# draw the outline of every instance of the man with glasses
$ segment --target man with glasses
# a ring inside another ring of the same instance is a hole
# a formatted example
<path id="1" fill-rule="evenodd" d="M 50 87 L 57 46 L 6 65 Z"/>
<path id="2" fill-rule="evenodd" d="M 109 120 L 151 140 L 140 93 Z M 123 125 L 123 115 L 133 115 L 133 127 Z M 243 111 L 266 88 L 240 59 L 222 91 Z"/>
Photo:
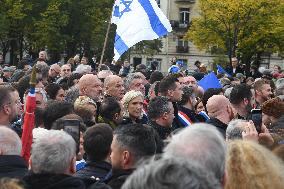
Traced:
<path id="1" fill-rule="evenodd" d="M 9 85 L 2 85 L 4 86 L 0 86 L 0 125 L 5 125 L 3 126 L 11 127 L 11 123 L 15 122 L 22 112 L 22 103 L 21 103 L 18 91 L 16 89 Z"/>
<path id="2" fill-rule="evenodd" d="M 58 77 L 59 77 L 61 70 L 60 66 L 58 64 L 54 64 L 52 65 L 51 65 L 49 70 L 48 77 L 48 81 L 51 83 L 55 82 L 57 78 Z"/>

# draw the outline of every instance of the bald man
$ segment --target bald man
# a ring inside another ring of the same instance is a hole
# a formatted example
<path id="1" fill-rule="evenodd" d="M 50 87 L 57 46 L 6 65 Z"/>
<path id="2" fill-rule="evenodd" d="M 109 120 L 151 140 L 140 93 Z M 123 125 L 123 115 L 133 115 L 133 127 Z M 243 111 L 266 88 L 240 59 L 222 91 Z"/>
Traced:
<path id="1" fill-rule="evenodd" d="M 209 99 L 206 105 L 207 110 L 210 118 L 207 122 L 208 123 L 215 126 L 222 134 L 224 137 L 225 139 L 226 135 L 226 130 L 229 122 L 233 119 L 234 119 L 234 113 L 231 105 L 229 99 L 222 95 L 215 95 L 210 98 Z"/>
<path id="2" fill-rule="evenodd" d="M 52 64 L 50 67 L 48 75 L 48 81 L 52 83 L 56 81 L 56 78 L 60 75 L 61 69 L 61 67 L 57 64 Z"/>
<path id="3" fill-rule="evenodd" d="M 122 99 L 125 93 L 124 83 L 123 82 L 122 78 L 116 75 L 110 75 L 105 78 L 104 85 L 105 96 L 110 96 L 116 98 L 119 102 Z"/>
<path id="4" fill-rule="evenodd" d="M 22 146 L 21 141 L 19 137 L 14 131 L 7 127 L 3 126 L 0 125 L 0 178 L 4 177 L 15 178 L 21 179 L 28 171 L 28 169 L 26 163 L 22 157 L 21 156 L 21 152 Z"/>
<path id="5" fill-rule="evenodd" d="M 87 96 L 97 102 L 101 100 L 102 94 L 102 84 L 98 77 L 96 75 L 90 74 L 86 74 L 81 77 L 78 83 L 79 91 L 80 95 L 83 96 Z"/>

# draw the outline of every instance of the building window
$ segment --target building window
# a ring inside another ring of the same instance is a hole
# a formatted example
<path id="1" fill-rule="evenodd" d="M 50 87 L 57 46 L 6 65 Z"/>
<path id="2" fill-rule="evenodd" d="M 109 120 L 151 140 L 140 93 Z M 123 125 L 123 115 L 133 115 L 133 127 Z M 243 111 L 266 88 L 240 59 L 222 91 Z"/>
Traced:
<path id="1" fill-rule="evenodd" d="M 185 46 L 183 47 L 188 46 L 188 41 L 184 40 L 183 37 L 179 37 L 178 40 L 178 46 Z"/>
<path id="2" fill-rule="evenodd" d="M 187 53 L 189 52 L 188 41 L 184 40 L 183 37 L 179 37 L 177 42 L 177 46 L 176 49 L 177 53 Z"/>
<path id="3" fill-rule="evenodd" d="M 156 1 L 158 5 L 159 8 L 160 6 L 160 0 L 156 0 Z"/>
<path id="4" fill-rule="evenodd" d="M 189 24 L 190 18 L 190 9 L 188 8 L 180 8 L 180 12 L 179 10 L 180 14 L 180 23 L 183 24 Z"/>

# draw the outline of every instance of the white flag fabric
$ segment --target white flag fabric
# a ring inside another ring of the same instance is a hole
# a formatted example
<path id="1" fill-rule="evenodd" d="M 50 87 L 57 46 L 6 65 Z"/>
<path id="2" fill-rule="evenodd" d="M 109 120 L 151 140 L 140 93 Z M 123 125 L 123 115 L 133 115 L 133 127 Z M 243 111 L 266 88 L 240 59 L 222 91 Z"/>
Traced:
<path id="1" fill-rule="evenodd" d="M 171 25 L 169 21 L 158 6 L 155 0 L 116 0 L 114 6 L 113 10 L 112 23 L 116 24 L 117 26 L 114 48 L 114 60 L 117 61 L 123 53 L 127 51 L 131 47 L 137 43 L 143 40 L 151 40 L 156 39 L 163 36 L 172 31 Z"/>

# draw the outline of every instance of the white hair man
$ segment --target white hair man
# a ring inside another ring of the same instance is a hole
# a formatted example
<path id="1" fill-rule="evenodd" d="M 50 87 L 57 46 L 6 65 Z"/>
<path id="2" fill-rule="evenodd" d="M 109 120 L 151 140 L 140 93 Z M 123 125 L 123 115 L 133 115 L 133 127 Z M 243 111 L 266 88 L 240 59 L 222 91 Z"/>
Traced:
<path id="1" fill-rule="evenodd" d="M 225 185 L 225 148 L 225 142 L 221 134 L 215 128 L 210 125 L 202 123 L 192 124 L 192 127 L 187 127 L 173 136 L 170 142 L 167 146 L 164 151 L 164 158 L 173 158 L 178 157 L 187 159 L 191 161 L 195 161 L 201 165 L 208 171 L 214 174 L 214 175 L 223 186 Z"/>
<path id="2" fill-rule="evenodd" d="M 78 178 L 70 176 L 76 172 L 76 144 L 72 136 L 63 131 L 55 130 L 51 130 L 45 133 L 47 134 L 41 136 L 36 139 L 36 142 L 33 143 L 30 161 L 30 165 L 32 174 L 25 176 L 23 179 L 27 186 L 27 188 L 75 188 L 86 188 L 83 182 Z"/>
<path id="3" fill-rule="evenodd" d="M 170 158 L 166 159 L 161 159 L 154 161 L 150 161 L 150 163 L 139 167 L 126 181 L 122 187 L 122 189 L 145 189 L 143 188 L 152 189 L 162 188 L 165 189 L 182 189 L 186 188 L 211 189 L 221 189 L 221 185 L 213 175 L 196 162 L 190 162 L 185 159 L 177 158 Z"/>
<path id="4" fill-rule="evenodd" d="M 227 128 L 226 133 L 226 141 L 233 140 L 238 140 L 236 139 L 242 140 L 243 136 L 242 138 L 242 132 L 245 131 L 245 126 L 247 125 L 248 121 L 239 119 L 235 119 L 235 120 L 230 121 Z"/>
<path id="5" fill-rule="evenodd" d="M 22 146 L 21 141 L 18 135 L 12 130 L 6 127 L 2 126 L 0 126 L 0 178 L 5 177 L 13 178 L 17 178 L 21 179 L 28 171 L 28 169 L 26 163 L 22 157 L 21 156 L 21 152 Z"/>

